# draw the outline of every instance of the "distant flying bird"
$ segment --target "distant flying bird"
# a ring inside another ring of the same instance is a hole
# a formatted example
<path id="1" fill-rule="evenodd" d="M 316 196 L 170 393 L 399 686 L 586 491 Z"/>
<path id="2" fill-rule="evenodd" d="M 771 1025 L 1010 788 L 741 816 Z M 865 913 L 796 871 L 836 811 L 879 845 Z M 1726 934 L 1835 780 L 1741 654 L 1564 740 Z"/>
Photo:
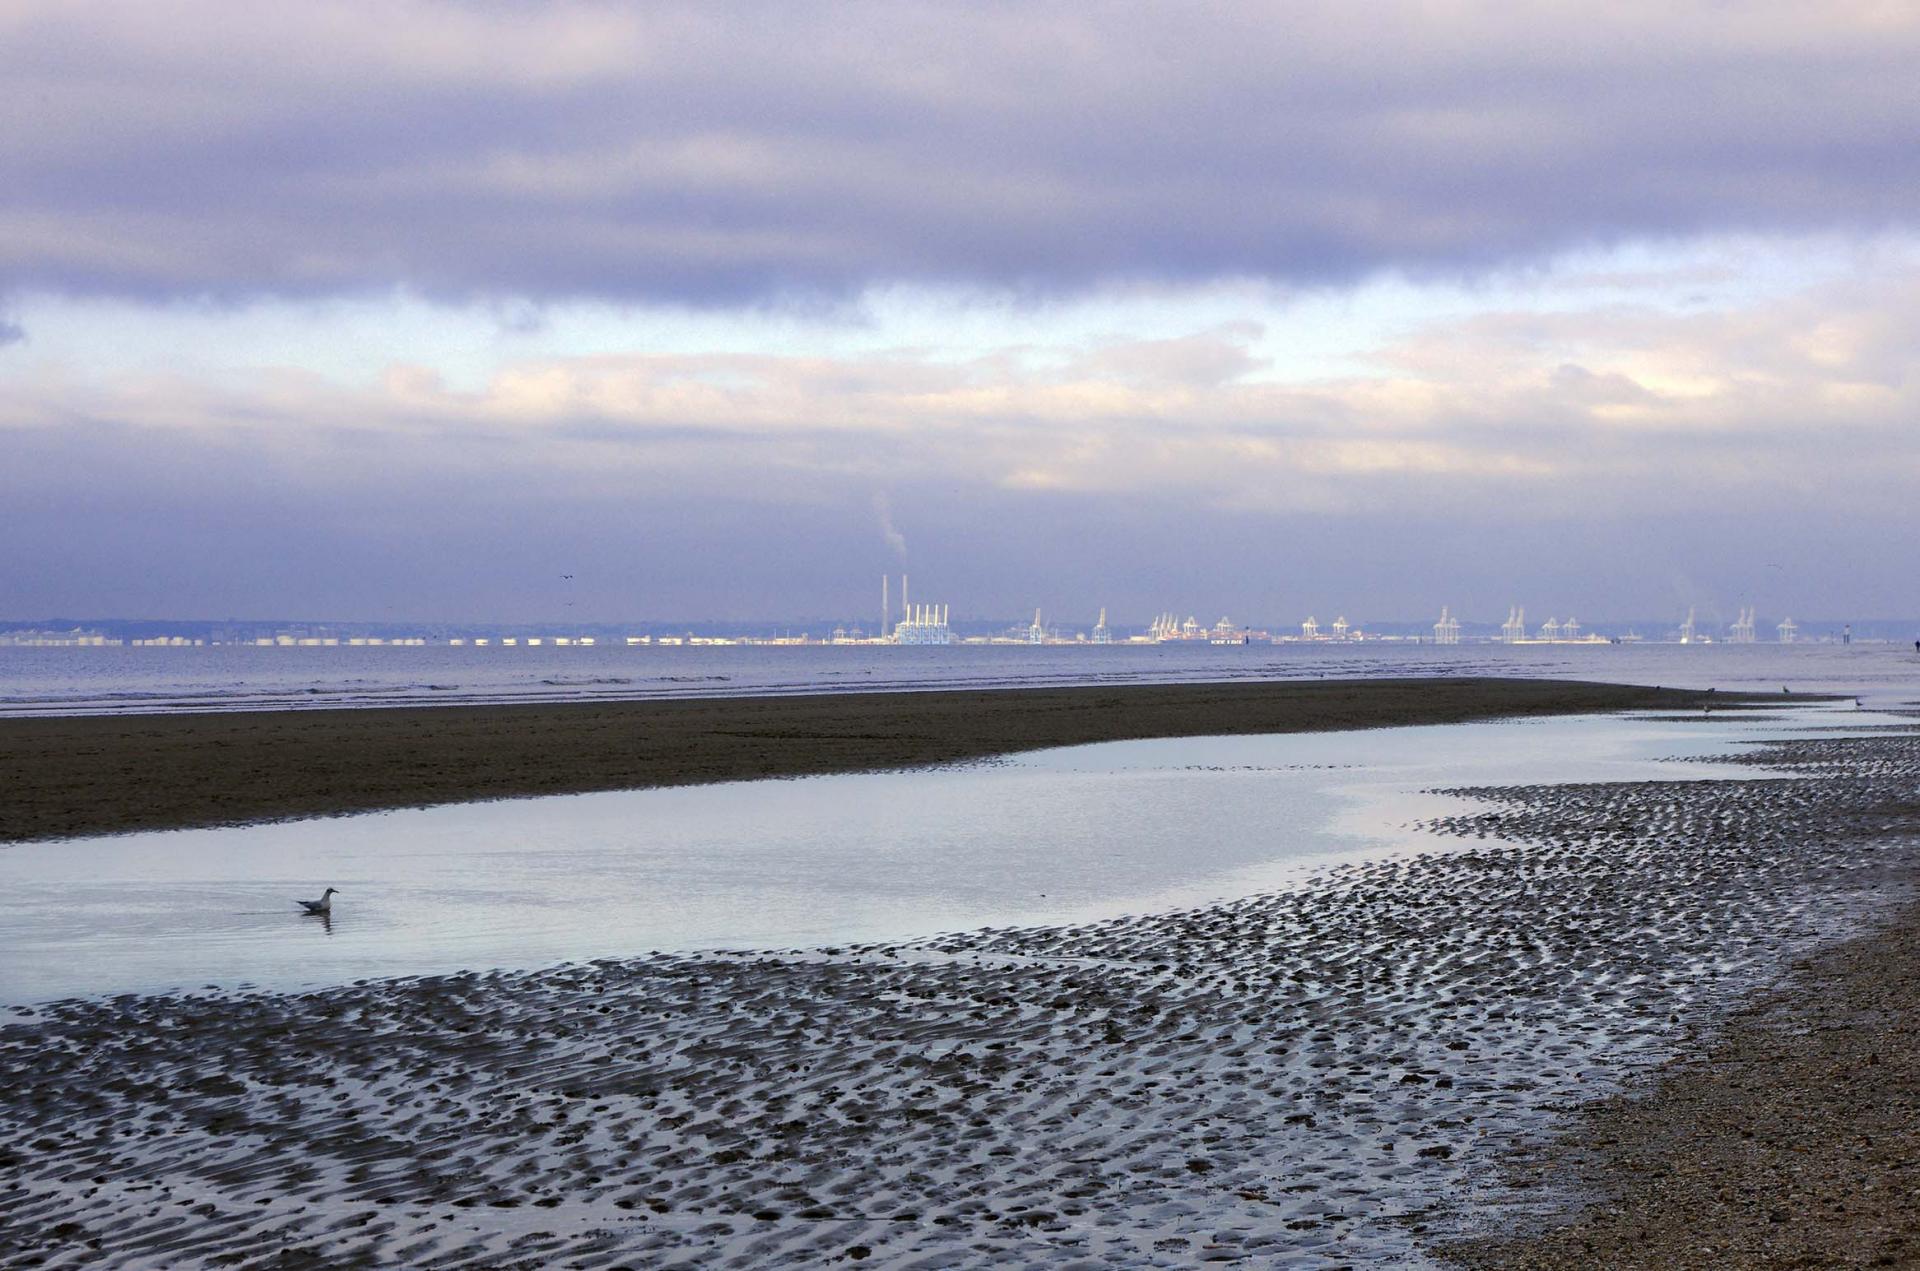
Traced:
<path id="1" fill-rule="evenodd" d="M 331 898 L 338 889 L 329 886 L 318 900 L 300 900 L 296 902 L 308 915 L 329 915 L 331 910 Z"/>
<path id="2" fill-rule="evenodd" d="M 574 578 L 574 574 L 568 573 L 563 575 L 563 579 L 570 580 Z"/>

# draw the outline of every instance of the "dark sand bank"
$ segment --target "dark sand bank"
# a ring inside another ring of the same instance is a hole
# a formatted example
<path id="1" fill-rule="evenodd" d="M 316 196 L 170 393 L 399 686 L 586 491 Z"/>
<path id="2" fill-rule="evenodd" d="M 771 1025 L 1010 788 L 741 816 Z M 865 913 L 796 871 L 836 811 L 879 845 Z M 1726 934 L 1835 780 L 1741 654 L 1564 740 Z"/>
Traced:
<path id="1" fill-rule="evenodd" d="M 1305 887 L 1166 914 L 1063 927 L 986 930 L 891 945 L 622 959 L 556 969 L 375 981 L 305 993 L 212 993 L 69 1001 L 0 1017 L 0 1265 L 738 1266 L 852 1264 L 895 1267 L 1400 1266 L 1458 1239 L 1462 1220 L 1512 1228 L 1531 1198 L 1581 1180 L 1573 1168 L 1510 1193 L 1497 1184 L 1514 1145 L 1538 1142 L 1558 1117 L 1658 1065 L 1793 963 L 1907 903 L 1920 738 L 1836 735 L 1761 750 L 1768 779 L 1624 782 L 1461 791 L 1479 801 L 1433 824 L 1448 850 L 1340 867 Z M 1846 1266 L 1815 1228 L 1862 1187 L 1806 1171 L 1852 1168 L 1859 1134 L 1883 1142 L 1887 1222 L 1911 1213 L 1908 1156 L 1911 992 L 1861 956 L 1855 997 L 1827 989 L 1835 1023 L 1889 1030 L 1890 1042 L 1786 1038 L 1739 1074 L 1778 1114 L 1749 1124 L 1759 1138 L 1792 1118 L 1794 1138 L 1751 1180 L 1762 1213 L 1784 1210 L 1782 1244 L 1714 1247 L 1807 1250 Z M 1675 1103 L 1663 1129 L 1685 1169 L 1737 1167 L 1736 1094 L 1713 1110 Z M 1576 1252 L 1544 1266 L 1750 1267 L 1753 1258 L 1689 1255 L 1719 1235 L 1654 1258 Z M 1692 1201 L 1661 1212 L 1704 1233 L 1719 1216 Z M 1729 1126 L 1695 1148 L 1687 1122 Z"/>
<path id="2" fill-rule="evenodd" d="M 950 762 L 1031 749 L 1131 738 L 1270 733 L 1453 722 L 1494 717 L 1696 706 L 1704 694 L 1597 683 L 1488 678 L 1418 679 L 828 695 L 633 702 L 0 720 L 0 842 L 256 821 L 458 801 L 839 772 Z"/>

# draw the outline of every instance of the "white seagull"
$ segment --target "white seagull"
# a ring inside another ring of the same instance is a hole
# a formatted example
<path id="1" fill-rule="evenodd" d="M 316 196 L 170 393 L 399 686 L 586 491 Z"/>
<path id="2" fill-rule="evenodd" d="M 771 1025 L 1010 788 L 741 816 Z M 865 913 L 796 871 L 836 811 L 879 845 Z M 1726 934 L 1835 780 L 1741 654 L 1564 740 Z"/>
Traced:
<path id="1" fill-rule="evenodd" d="M 331 898 L 338 889 L 329 886 L 318 900 L 300 900 L 296 902 L 308 915 L 329 915 L 331 910 Z"/>

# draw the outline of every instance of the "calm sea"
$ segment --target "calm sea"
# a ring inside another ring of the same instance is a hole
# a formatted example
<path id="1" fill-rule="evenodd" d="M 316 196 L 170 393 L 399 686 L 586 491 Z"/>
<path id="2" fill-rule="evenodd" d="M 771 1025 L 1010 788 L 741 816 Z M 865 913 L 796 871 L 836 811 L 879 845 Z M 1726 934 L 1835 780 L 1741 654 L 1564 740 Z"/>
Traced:
<path id="1" fill-rule="evenodd" d="M 1892 644 L 1620 645 L 1447 646 L 1366 643 L 1349 645 L 959 646 L 412 647 L 0 648 L 0 716 L 634 699 L 798 693 L 1400 676 L 1514 675 L 1764 691 L 1833 691 L 1861 695 L 1872 706 L 1912 701 L 1920 660 L 1913 646 Z"/>

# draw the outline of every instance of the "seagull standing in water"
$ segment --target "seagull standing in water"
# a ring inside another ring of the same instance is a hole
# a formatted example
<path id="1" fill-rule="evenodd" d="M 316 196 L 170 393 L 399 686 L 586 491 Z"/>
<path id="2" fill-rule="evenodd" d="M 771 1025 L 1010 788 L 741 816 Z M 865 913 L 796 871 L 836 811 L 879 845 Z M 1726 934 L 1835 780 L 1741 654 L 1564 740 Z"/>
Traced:
<path id="1" fill-rule="evenodd" d="M 296 902 L 308 915 L 330 915 L 331 909 L 331 898 L 338 889 L 329 886 L 318 900 L 300 900 Z"/>

